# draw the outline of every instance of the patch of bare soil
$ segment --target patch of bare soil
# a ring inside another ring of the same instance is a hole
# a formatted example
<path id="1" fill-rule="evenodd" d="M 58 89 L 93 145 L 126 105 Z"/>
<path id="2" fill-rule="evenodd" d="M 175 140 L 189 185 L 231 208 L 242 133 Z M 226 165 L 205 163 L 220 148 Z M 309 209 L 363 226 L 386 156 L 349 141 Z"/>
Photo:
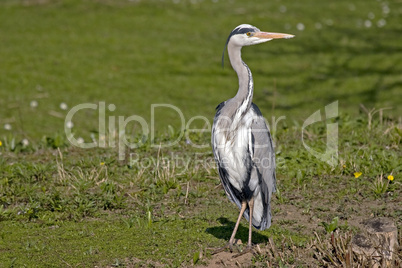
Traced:
<path id="1" fill-rule="evenodd" d="M 107 268 L 118 267 L 122 266 L 128 268 L 148 267 L 153 267 L 157 268 L 164 267 L 166 266 L 162 264 L 154 261 L 148 260 L 145 261 L 134 257 L 132 258 L 126 258 L 123 263 L 124 263 L 124 265 L 117 263 L 116 263 L 111 266 L 107 266 Z"/>
<path id="2" fill-rule="evenodd" d="M 235 257 L 239 252 L 230 252 L 228 251 L 219 253 L 211 256 L 207 265 L 197 265 L 197 267 L 273 267 L 278 267 L 279 263 L 287 264 L 287 267 L 296 267 L 300 265 L 308 263 L 312 264 L 317 262 L 312 258 L 313 254 L 307 254 L 305 249 L 301 249 L 284 241 L 279 245 L 275 244 L 271 238 L 266 244 L 258 244 L 253 247 L 253 252 L 247 252 L 246 254 Z M 288 264 L 288 260 L 293 258 L 293 265 L 288 265 Z"/>
<path id="3" fill-rule="evenodd" d="M 293 204 L 275 204 L 276 210 L 273 220 L 273 225 L 278 224 L 290 231 L 312 237 L 307 245 L 301 247 L 289 239 L 284 237 L 283 241 L 275 244 L 270 237 L 267 242 L 259 243 L 256 247 L 258 252 L 254 257 L 251 252 L 234 259 L 237 252 L 222 252 L 212 256 L 207 260 L 202 260 L 208 263 L 197 267 L 277 267 L 281 263 L 289 267 L 336 267 L 346 265 L 347 258 L 351 259 L 352 267 L 365 267 L 354 253 L 348 252 L 352 236 L 361 229 L 363 220 L 378 217 L 388 217 L 394 221 L 399 231 L 399 245 L 392 265 L 402 265 L 402 236 L 401 232 L 402 214 L 401 200 L 395 199 L 387 199 L 371 200 L 360 198 L 339 201 L 335 204 L 318 199 L 311 201 L 308 208 Z M 339 217 L 339 225 L 336 232 L 328 234 L 320 223 L 324 222 L 328 223 L 335 217 Z"/>
<path id="4" fill-rule="evenodd" d="M 251 253 L 247 253 L 236 258 L 233 257 L 238 253 L 233 252 L 233 253 L 224 251 L 213 255 L 207 266 L 196 266 L 199 267 L 208 267 L 212 268 L 225 267 L 244 267 L 248 266 L 252 263 L 251 260 L 253 256 L 253 254 Z"/>

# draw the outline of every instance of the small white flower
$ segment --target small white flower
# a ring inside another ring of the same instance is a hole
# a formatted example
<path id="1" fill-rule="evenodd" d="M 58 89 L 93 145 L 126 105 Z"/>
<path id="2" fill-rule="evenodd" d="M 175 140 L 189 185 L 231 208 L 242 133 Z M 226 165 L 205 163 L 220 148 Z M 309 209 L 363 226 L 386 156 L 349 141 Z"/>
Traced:
<path id="1" fill-rule="evenodd" d="M 63 102 L 64 103 L 60 103 L 60 109 L 65 110 L 69 109 L 68 108 L 67 104 Z"/>
<path id="2" fill-rule="evenodd" d="M 375 14 L 371 12 L 368 14 L 368 18 L 371 20 L 373 20 L 375 18 Z"/>
<path id="3" fill-rule="evenodd" d="M 80 138 L 77 138 L 77 143 L 79 144 L 83 144 L 84 143 L 84 139 L 82 137 L 78 137 Z"/>
<path id="4" fill-rule="evenodd" d="M 285 13 L 287 10 L 286 6 L 282 5 L 281 5 L 279 9 L 279 10 L 281 13 Z"/>
<path id="5" fill-rule="evenodd" d="M 70 121 L 69 121 L 67 122 L 66 123 L 66 127 L 71 129 L 72 128 L 74 124 Z"/>
<path id="6" fill-rule="evenodd" d="M 380 27 L 380 28 L 385 26 L 386 24 L 386 20 L 385 19 L 381 19 L 377 22 L 377 26 Z"/>
<path id="7" fill-rule="evenodd" d="M 390 13 L 390 9 L 387 5 L 383 5 L 382 10 L 383 14 L 386 15 Z"/>
<path id="8" fill-rule="evenodd" d="M 12 128 L 13 127 L 9 124 L 8 123 L 4 124 L 4 129 L 7 130 L 11 130 Z"/>
<path id="9" fill-rule="evenodd" d="M 366 28 L 370 28 L 372 26 L 372 22 L 370 20 L 366 20 L 364 23 L 364 25 Z"/>
<path id="10" fill-rule="evenodd" d="M 302 23 L 298 23 L 297 26 L 296 26 L 299 31 L 303 31 L 305 28 L 304 24 Z"/>
<path id="11" fill-rule="evenodd" d="M 21 142 L 23 146 L 28 146 L 29 144 L 29 143 L 28 139 L 23 139 Z"/>
<path id="12" fill-rule="evenodd" d="M 36 100 L 32 100 L 30 103 L 30 107 L 35 108 L 38 106 L 38 102 Z"/>

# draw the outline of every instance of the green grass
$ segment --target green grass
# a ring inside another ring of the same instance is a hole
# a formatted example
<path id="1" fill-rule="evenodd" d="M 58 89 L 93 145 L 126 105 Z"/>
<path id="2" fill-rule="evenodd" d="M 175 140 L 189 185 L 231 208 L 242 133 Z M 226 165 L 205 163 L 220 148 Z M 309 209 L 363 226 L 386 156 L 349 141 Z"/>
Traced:
<path id="1" fill-rule="evenodd" d="M 328 3 L 309 0 L 301 4 L 289 1 L 181 1 L 177 5 L 171 1 L 27 1 L 7 0 L 0 4 L 0 254 L 0 267 L 120 266 L 189 266 L 195 262 L 207 265 L 211 257 L 207 248 L 223 246 L 230 236 L 238 211 L 221 190 L 211 150 L 208 126 L 212 121 L 216 105 L 234 95 L 237 88 L 237 79 L 226 57 L 225 68 L 221 68 L 221 52 L 230 30 L 242 23 L 250 23 L 264 30 L 296 34 L 294 39 L 273 41 L 266 44 L 243 49 L 243 58 L 252 70 L 255 82 L 254 100 L 270 123 L 276 145 L 278 184 L 279 191 L 272 199 L 274 222 L 269 230 L 253 233 L 253 241 L 263 247 L 271 237 L 281 253 L 271 260 L 265 252 L 244 265 L 262 265 L 268 261 L 274 266 L 322 264 L 321 259 L 314 259 L 311 244 L 317 234 L 323 242 L 332 230 L 322 227 L 339 218 L 334 227 L 341 232 L 355 232 L 361 219 L 377 216 L 392 217 L 401 232 L 401 111 L 402 67 L 400 9 L 397 1 L 365 1 Z M 318 109 L 324 115 L 325 105 L 339 101 L 339 115 L 311 125 L 304 130 L 304 142 L 320 154 L 326 150 L 326 123 L 338 123 L 338 163 L 332 167 L 307 151 L 301 140 L 303 122 Z M 165 107 L 155 109 L 155 135 L 144 135 L 138 122 L 130 122 L 126 128 L 129 142 L 140 144 L 138 148 L 119 150 L 119 117 L 140 116 L 150 127 L 152 116 L 152 104 L 168 104 L 177 107 L 183 115 L 187 130 L 181 137 L 183 126 L 176 110 Z M 65 118 L 70 109 L 82 103 L 97 104 L 97 108 L 80 111 L 74 116 L 72 132 L 86 142 L 107 140 L 105 148 L 80 149 L 70 144 L 64 131 Z M 115 111 L 105 110 L 106 133 L 99 131 L 99 104 L 115 104 Z M 247 241 L 247 225 L 242 221 L 237 238 Z M 206 132 L 190 132 L 196 128 L 206 128 Z M 113 119 L 116 132 L 108 131 Z M 161 148 L 157 147 L 175 141 L 174 145 Z M 60 108 L 61 102 L 68 105 L 67 111 Z M 361 176 L 355 179 L 354 172 L 362 172 Z M 387 24 L 379 28 L 383 18 Z M 303 22 L 304 30 L 296 28 Z M 372 27 L 363 26 L 370 20 Z M 394 181 L 386 179 L 392 173 Z M 30 106 L 36 100 L 37 107 Z"/>
<path id="2" fill-rule="evenodd" d="M 138 115 L 150 121 L 152 103 L 167 103 L 177 106 L 188 120 L 197 114 L 212 119 L 217 103 L 234 96 L 238 82 L 226 59 L 226 69 L 221 70 L 220 59 L 225 41 L 231 29 L 241 23 L 250 23 L 268 31 L 288 32 L 296 35 L 295 39 L 274 41 L 263 45 L 243 49 L 244 58 L 254 73 L 255 81 L 255 101 L 267 118 L 287 116 L 288 121 L 301 120 L 336 99 L 343 111 L 355 115 L 361 103 L 370 108 L 393 107 L 384 114 L 391 116 L 401 115 L 399 100 L 401 86 L 402 58 L 399 45 L 402 41 L 400 35 L 399 10 L 396 2 L 389 2 L 390 13 L 383 14 L 384 3 L 359 1 L 352 4 L 346 1 L 331 4 L 305 0 L 302 5 L 289 2 L 273 2 L 255 1 L 248 3 L 220 1 L 197 1 L 197 5 L 185 0 L 176 5 L 169 1 L 114 2 L 108 1 L 43 1 L 48 4 L 34 4 L 41 1 L 6 1 L 2 3 L 1 46 L 0 103 L 1 125 L 11 123 L 13 135 L 35 140 L 62 130 L 66 111 L 60 110 L 59 105 L 63 102 L 70 108 L 81 103 L 99 103 L 116 104 L 116 111 L 108 114 L 116 116 Z M 75 116 L 74 131 L 88 141 L 89 133 L 97 130 L 98 113 L 93 109 Z M 156 114 L 157 129 L 163 132 L 168 124 L 179 127 L 180 123 L 174 110 L 161 108 Z M 361 25 L 373 14 L 372 27 L 367 28 Z M 376 23 L 384 18 L 387 24 L 380 29 Z M 29 107 L 32 100 L 38 101 L 38 108 Z M 304 32 L 297 29 L 297 23 L 305 24 Z M 286 6 L 286 13 L 280 13 L 281 6 Z M 8 133 L 1 126 L 0 134 Z"/>

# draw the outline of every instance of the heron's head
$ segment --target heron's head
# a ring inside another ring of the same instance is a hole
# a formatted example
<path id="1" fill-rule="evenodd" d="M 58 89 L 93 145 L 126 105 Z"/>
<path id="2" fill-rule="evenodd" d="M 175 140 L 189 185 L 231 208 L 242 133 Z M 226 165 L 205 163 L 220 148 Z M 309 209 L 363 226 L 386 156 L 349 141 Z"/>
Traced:
<path id="1" fill-rule="evenodd" d="M 284 38 L 286 39 L 294 37 L 294 35 L 280 33 L 264 32 L 260 31 L 257 27 L 247 24 L 241 24 L 234 29 L 230 34 L 227 40 L 226 46 L 230 43 L 236 46 L 242 47 L 245 46 L 253 45 L 269 41 L 273 39 L 279 39 Z"/>
<path id="2" fill-rule="evenodd" d="M 269 41 L 273 39 L 279 39 L 283 38 L 287 39 L 295 37 L 293 35 L 281 33 L 264 32 L 260 31 L 257 27 L 247 24 L 241 24 L 234 29 L 230 34 L 226 42 L 225 48 L 224 48 L 222 56 L 222 68 L 224 64 L 224 56 L 227 45 L 228 47 L 229 42 L 230 44 L 240 48 L 244 46 L 254 45 L 257 44 Z"/>

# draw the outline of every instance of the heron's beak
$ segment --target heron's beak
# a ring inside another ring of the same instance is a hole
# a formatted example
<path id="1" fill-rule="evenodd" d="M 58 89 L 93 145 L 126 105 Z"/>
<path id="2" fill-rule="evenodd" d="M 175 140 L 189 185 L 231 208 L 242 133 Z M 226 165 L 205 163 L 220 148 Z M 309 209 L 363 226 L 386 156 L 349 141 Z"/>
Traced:
<path id="1" fill-rule="evenodd" d="M 294 35 L 282 33 L 278 33 L 264 32 L 258 32 L 254 33 L 253 37 L 256 37 L 262 39 L 282 39 L 282 38 L 286 39 L 293 38 L 294 36 Z"/>

